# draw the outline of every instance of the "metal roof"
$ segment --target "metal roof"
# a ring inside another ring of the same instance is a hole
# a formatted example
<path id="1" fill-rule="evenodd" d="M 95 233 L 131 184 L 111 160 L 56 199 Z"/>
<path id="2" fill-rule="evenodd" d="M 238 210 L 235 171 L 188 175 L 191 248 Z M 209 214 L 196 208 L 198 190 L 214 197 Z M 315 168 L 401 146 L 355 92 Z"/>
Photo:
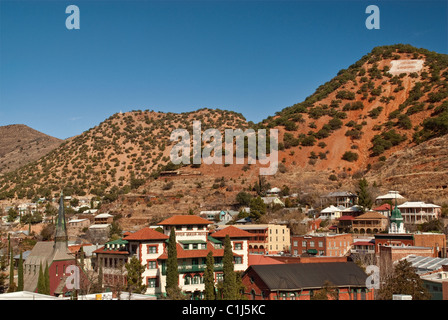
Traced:
<path id="1" fill-rule="evenodd" d="M 440 269 L 444 265 L 448 265 L 448 258 L 428 257 L 418 256 L 414 255 L 410 255 L 405 258 L 404 259 L 411 263 L 413 267 L 417 268 L 417 273 L 423 273 Z"/>
<path id="2" fill-rule="evenodd" d="M 287 264 L 265 265 L 251 265 L 247 272 L 251 269 L 256 272 L 261 279 L 271 291 L 310 289 L 317 288 L 322 288 L 327 280 L 337 287 L 345 287 L 349 286 L 358 287 L 365 287 L 367 276 L 362 269 L 352 262 L 328 262 L 326 263 L 309 263 Z"/>

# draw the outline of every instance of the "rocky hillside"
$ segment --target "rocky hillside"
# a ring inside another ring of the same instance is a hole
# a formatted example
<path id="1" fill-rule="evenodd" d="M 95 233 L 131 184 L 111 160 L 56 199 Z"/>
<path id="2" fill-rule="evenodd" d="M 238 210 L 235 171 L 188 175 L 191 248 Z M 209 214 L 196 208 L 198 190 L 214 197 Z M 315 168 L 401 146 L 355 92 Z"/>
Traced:
<path id="1" fill-rule="evenodd" d="M 395 152 L 422 142 L 448 133 L 448 55 L 439 54 L 407 45 L 378 47 L 348 68 L 339 72 L 337 76 L 317 89 L 315 93 L 302 102 L 286 108 L 265 120 L 258 127 L 279 128 L 281 132 L 280 147 L 283 151 L 280 157 L 286 165 L 292 165 L 313 170 L 329 170 L 354 172 L 368 169 L 378 161 L 383 161 Z"/>
<path id="2" fill-rule="evenodd" d="M 164 167 L 168 164 L 171 147 L 175 142 L 170 142 L 170 133 L 177 128 L 192 130 L 193 119 L 201 121 L 203 130 L 210 128 L 233 128 L 237 127 L 246 128 L 248 124 L 242 115 L 232 112 L 218 110 L 202 109 L 195 112 L 178 114 L 149 111 L 136 111 L 115 114 L 97 126 L 63 143 L 59 147 L 38 160 L 7 174 L 0 179 L 0 200 L 9 198 L 30 199 L 37 196 L 50 197 L 58 193 L 62 188 L 65 195 L 83 196 L 87 195 L 116 197 L 119 193 L 127 193 L 141 185 L 152 176 L 165 169 L 175 169 Z"/>
<path id="3" fill-rule="evenodd" d="M 209 128 L 279 128 L 279 172 L 274 176 L 266 177 L 270 184 L 278 186 L 287 185 L 292 189 L 308 193 L 321 192 L 351 185 L 356 178 L 366 175 L 386 188 L 397 183 L 395 179 L 404 157 L 398 155 L 410 149 L 420 160 L 407 160 L 410 166 L 408 173 L 428 169 L 416 163 L 429 163 L 440 172 L 447 171 L 446 153 L 440 152 L 441 162 L 435 157 L 429 160 L 425 153 L 435 139 L 448 134 L 448 56 L 405 45 L 375 47 L 371 52 L 346 69 L 342 70 L 330 81 L 317 88 L 314 94 L 303 101 L 280 111 L 258 124 L 248 123 L 241 114 L 227 111 L 206 109 L 181 114 L 135 111 L 114 115 L 97 126 L 64 143 L 58 148 L 34 163 L 9 173 L 0 180 L 0 199 L 55 195 L 63 187 L 65 194 L 80 196 L 100 196 L 119 212 L 133 212 L 129 208 L 123 209 L 124 202 L 139 204 L 128 199 L 140 199 L 141 205 L 137 211 L 167 212 L 167 210 L 184 212 L 189 209 L 199 210 L 212 203 L 232 204 L 237 190 L 250 190 L 258 181 L 258 165 L 208 165 L 176 167 L 169 164 L 169 153 L 173 145 L 168 139 L 175 128 L 191 129 L 193 120 L 202 121 L 202 130 Z M 160 199 L 160 194 L 168 196 L 162 202 L 170 206 L 157 209 L 150 196 Z M 428 176 L 426 191 L 441 184 Z M 176 176 L 165 175 L 162 171 L 176 170 Z M 387 177 L 378 174 L 389 172 Z M 118 198 L 124 201 L 113 203 Z"/>
<path id="4" fill-rule="evenodd" d="M 13 171 L 29 163 L 37 160 L 60 145 L 64 141 L 47 135 L 22 124 L 0 126 L 0 175 L 9 172 Z"/>

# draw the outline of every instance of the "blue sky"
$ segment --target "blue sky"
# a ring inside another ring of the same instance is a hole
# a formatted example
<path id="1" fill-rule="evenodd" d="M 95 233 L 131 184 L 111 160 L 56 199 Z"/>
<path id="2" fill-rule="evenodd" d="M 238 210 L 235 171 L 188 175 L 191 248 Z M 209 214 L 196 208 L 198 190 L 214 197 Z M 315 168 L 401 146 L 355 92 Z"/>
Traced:
<path id="1" fill-rule="evenodd" d="M 351 65 L 376 46 L 404 43 L 442 53 L 448 54 L 448 1 L 373 1 L 360 0 L 340 1 L 241 1 L 237 0 L 217 1 L 147 1 L 143 0 L 129 1 L 8 1 L 0 0 L 0 125 L 21 123 L 50 135 L 63 139 L 79 134 L 95 126 L 116 112 L 147 109 L 166 112 L 184 112 L 206 107 L 233 110 L 241 113 L 249 120 L 257 122 L 292 104 L 302 101 L 319 86 L 334 77 L 338 71 Z M 380 30 L 369 30 L 365 27 L 366 7 L 373 4 L 380 8 Z M 80 10 L 80 30 L 68 30 L 65 25 L 67 5 L 76 4 Z"/>

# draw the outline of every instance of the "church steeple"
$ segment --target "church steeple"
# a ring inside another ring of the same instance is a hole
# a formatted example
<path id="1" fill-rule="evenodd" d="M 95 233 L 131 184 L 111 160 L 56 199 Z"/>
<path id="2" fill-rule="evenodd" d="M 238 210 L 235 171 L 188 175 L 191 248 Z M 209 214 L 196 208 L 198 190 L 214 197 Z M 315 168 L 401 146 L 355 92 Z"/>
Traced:
<path id="1" fill-rule="evenodd" d="M 395 197 L 395 206 L 391 213 L 390 222 L 389 233 L 405 233 L 403 218 L 399 209 L 398 208 L 397 204 L 397 200 Z"/>
<path id="2" fill-rule="evenodd" d="M 66 249 L 68 245 L 67 242 L 68 240 L 66 224 L 64 206 L 64 199 L 62 191 L 60 197 L 58 216 L 55 228 L 54 247 L 55 248 L 60 248 L 65 247 Z"/>

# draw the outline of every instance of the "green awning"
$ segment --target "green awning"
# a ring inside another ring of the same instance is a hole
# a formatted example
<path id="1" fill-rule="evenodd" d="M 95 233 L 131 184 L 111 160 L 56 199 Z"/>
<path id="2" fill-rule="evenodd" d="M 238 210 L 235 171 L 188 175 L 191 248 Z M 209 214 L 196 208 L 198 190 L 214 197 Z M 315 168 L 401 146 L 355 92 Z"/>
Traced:
<path id="1" fill-rule="evenodd" d="M 313 254 L 317 254 L 319 252 L 315 249 L 309 249 L 308 248 L 307 253 Z"/>

